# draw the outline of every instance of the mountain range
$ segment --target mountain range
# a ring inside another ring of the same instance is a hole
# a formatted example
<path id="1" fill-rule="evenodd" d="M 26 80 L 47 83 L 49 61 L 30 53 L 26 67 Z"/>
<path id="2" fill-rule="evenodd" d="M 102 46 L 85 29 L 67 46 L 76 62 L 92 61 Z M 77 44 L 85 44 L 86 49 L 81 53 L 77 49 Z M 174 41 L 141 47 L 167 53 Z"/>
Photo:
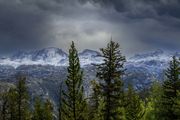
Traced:
<path id="1" fill-rule="evenodd" d="M 62 50 L 58 48 L 50 47 L 52 48 L 45 48 L 40 50 L 28 51 L 18 51 L 13 54 L 12 55 L 0 58 L 0 90 L 4 90 L 11 86 L 13 86 L 16 81 L 17 74 L 23 74 L 27 76 L 27 86 L 29 87 L 29 91 L 31 96 L 41 96 L 44 98 L 50 98 L 54 103 L 57 103 L 58 97 L 58 91 L 60 83 L 66 79 L 67 72 L 68 58 L 68 54 Z M 167 51 L 161 50 L 152 51 L 148 52 L 140 53 L 128 58 L 126 64 L 125 62 L 125 67 L 126 71 L 124 77 L 124 81 L 125 85 L 132 83 L 137 90 L 148 89 L 151 84 L 155 79 L 161 82 L 165 79 L 164 74 L 169 62 L 173 55 L 180 57 L 180 53 L 176 52 Z M 102 54 L 93 50 L 86 49 L 79 53 L 79 55 L 81 66 L 84 72 L 84 84 L 87 96 L 89 95 L 91 90 L 90 81 L 96 79 L 96 67 L 92 64 L 99 64 L 103 62 L 103 58 L 99 56 Z"/>

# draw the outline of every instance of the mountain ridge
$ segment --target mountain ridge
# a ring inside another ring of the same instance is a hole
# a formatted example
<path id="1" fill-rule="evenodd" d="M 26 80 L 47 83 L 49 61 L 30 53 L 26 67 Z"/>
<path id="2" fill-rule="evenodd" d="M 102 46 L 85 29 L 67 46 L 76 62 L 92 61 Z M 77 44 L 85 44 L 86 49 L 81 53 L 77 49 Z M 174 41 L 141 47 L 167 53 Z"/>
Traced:
<path id="1" fill-rule="evenodd" d="M 67 66 L 68 64 L 68 54 L 61 49 L 59 48 L 51 47 L 47 47 L 49 48 L 44 48 L 39 50 L 29 51 L 18 51 L 16 52 L 12 55 L 5 58 L 0 58 L 0 65 L 7 65 L 12 66 L 15 68 L 16 68 L 22 65 L 43 65 L 62 66 Z M 136 54 L 133 56 L 127 59 L 126 65 L 130 64 L 142 66 L 144 63 L 144 65 L 153 66 L 158 65 L 158 68 L 160 63 L 164 64 L 168 62 L 173 55 L 180 57 L 180 53 L 176 52 L 169 52 L 159 49 L 155 51 L 153 51 L 142 53 Z M 99 64 L 103 62 L 103 58 L 101 57 L 101 53 L 97 52 L 98 51 L 87 49 L 82 50 L 84 51 L 79 52 L 79 55 L 81 66 L 85 66 L 93 64 Z"/>
<path id="2" fill-rule="evenodd" d="M 44 98 L 50 98 L 54 104 L 58 103 L 58 99 L 57 92 L 59 89 L 59 85 L 65 80 L 67 75 L 68 55 L 60 49 L 50 48 L 52 49 L 37 50 L 34 52 L 30 51 L 27 55 L 23 51 L 15 55 L 14 58 L 9 57 L 4 59 L 0 59 L 0 85 L 13 85 L 16 83 L 16 75 L 20 73 L 27 77 L 27 84 L 29 91 L 31 97 L 36 96 L 41 96 Z M 169 62 L 174 54 L 178 56 L 180 55 L 179 53 L 169 52 L 163 52 L 158 50 L 158 51 L 149 52 L 143 53 L 139 53 L 139 54 L 127 59 L 127 61 L 124 66 L 126 70 L 123 79 L 125 86 L 129 83 L 133 84 L 136 90 L 141 90 L 148 89 L 154 80 L 158 80 L 161 83 L 164 79 L 164 74 Z M 85 50 L 79 53 L 80 62 L 81 62 L 84 75 L 83 77 L 84 81 L 84 86 L 86 94 L 89 94 L 91 85 L 90 82 L 92 80 L 97 80 L 96 75 L 96 67 L 91 64 L 98 64 L 102 63 L 103 59 L 102 57 L 98 56 L 101 53 L 91 50 Z M 38 55 L 37 59 L 31 59 L 30 55 L 34 56 Z M 56 64 L 51 62 L 56 61 Z M 56 57 L 60 59 L 58 61 Z"/>

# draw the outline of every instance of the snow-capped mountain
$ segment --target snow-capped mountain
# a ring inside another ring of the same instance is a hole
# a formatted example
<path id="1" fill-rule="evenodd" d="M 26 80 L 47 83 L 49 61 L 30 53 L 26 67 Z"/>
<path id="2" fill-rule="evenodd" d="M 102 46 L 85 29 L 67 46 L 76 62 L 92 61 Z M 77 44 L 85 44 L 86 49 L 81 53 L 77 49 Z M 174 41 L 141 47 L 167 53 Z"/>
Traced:
<path id="1" fill-rule="evenodd" d="M 30 51 L 20 51 L 16 52 L 11 56 L 5 58 L 1 58 L 0 61 L 0 65 L 7 65 L 12 66 L 16 68 L 22 65 L 43 65 L 62 66 L 67 66 L 68 64 L 68 55 L 62 50 L 58 48 L 51 47 L 49 48 L 45 48 L 40 50 Z M 127 59 L 126 66 L 143 67 L 148 68 L 152 70 L 157 68 L 161 68 L 164 69 L 167 65 L 170 59 L 173 55 L 180 56 L 180 53 L 176 52 L 169 52 L 161 50 L 157 50 L 155 51 L 137 54 Z M 82 67 L 83 66 L 94 64 L 98 64 L 103 62 L 102 56 L 101 58 L 99 52 L 87 49 L 86 49 L 79 53 L 79 56 Z"/>
<path id="2" fill-rule="evenodd" d="M 83 50 L 83 51 L 79 53 L 79 56 L 92 57 L 96 57 L 102 55 L 98 52 L 93 50 L 87 49 Z"/>
<path id="3" fill-rule="evenodd" d="M 153 51 L 145 53 L 137 54 L 132 57 L 129 58 L 127 64 L 127 65 L 130 64 L 134 66 L 149 67 L 152 69 L 151 67 L 157 68 L 159 69 L 163 69 L 167 67 L 167 65 L 171 59 L 173 55 L 177 55 L 177 53 L 167 51 L 159 50 L 155 50 L 157 51 Z"/>
<path id="4" fill-rule="evenodd" d="M 159 50 L 155 50 L 157 51 L 152 51 L 144 53 L 134 55 L 134 56 L 129 58 L 127 63 L 126 64 L 127 67 L 131 66 L 132 68 L 132 66 L 137 68 L 138 70 L 138 66 L 140 68 L 144 68 L 148 70 L 149 72 L 157 74 L 168 67 L 169 61 L 173 58 L 171 57 L 175 56 L 179 57 L 179 53 L 177 52 L 167 51 Z"/>
<path id="5" fill-rule="evenodd" d="M 169 61 L 169 58 L 173 56 L 174 55 L 176 54 L 174 53 L 169 51 L 157 50 L 156 51 L 152 51 L 143 53 L 137 54 L 130 58 L 129 61 L 137 61 L 135 62 L 143 61 L 156 60 L 165 61 Z"/>
<path id="6" fill-rule="evenodd" d="M 16 68 L 22 65 L 44 65 L 61 66 L 67 66 L 68 64 L 68 55 L 62 50 L 58 48 L 55 48 L 51 47 L 49 48 L 45 48 L 40 50 L 30 51 L 21 51 L 15 52 L 12 56 L 1 59 L 0 60 L 0 65 L 8 65 L 12 66 Z M 80 61 L 82 66 L 89 65 L 93 63 L 96 64 L 101 63 L 102 61 L 101 57 L 99 57 L 100 53 L 97 52 L 92 50 L 85 49 L 85 50 L 79 53 L 79 55 Z"/>
<path id="7" fill-rule="evenodd" d="M 67 71 L 68 59 L 68 55 L 59 48 L 46 48 L 41 50 L 29 51 L 20 51 L 15 53 L 11 56 L 2 58 L 0 60 L 0 88 L 6 86 L 13 85 L 16 81 L 16 75 L 20 73 L 27 75 L 27 85 L 29 89 L 31 96 L 42 96 L 42 98 L 50 98 L 55 104 L 58 100 L 57 93 L 60 83 L 66 79 Z M 126 86 L 129 82 L 133 84 L 136 89 L 141 90 L 147 89 L 151 84 L 153 80 L 163 81 L 164 77 L 164 73 L 172 56 L 175 55 L 179 57 L 180 55 L 178 52 L 171 52 L 160 50 L 148 52 L 138 54 L 128 58 L 125 64 L 126 72 L 125 71 L 124 82 Z M 84 85 L 87 95 L 90 90 L 90 80 L 97 80 L 96 75 L 96 67 L 90 64 L 98 64 L 103 62 L 103 60 L 100 56 L 99 57 L 100 53 L 95 51 L 87 49 L 79 53 L 80 62 L 83 68 L 84 74 Z"/>
<path id="8" fill-rule="evenodd" d="M 144 87 L 142 86 L 149 86 L 152 82 L 153 80 L 157 80 L 161 81 L 164 79 L 164 75 L 165 71 L 167 68 L 169 64 L 170 59 L 171 60 L 174 55 L 178 57 L 179 57 L 178 52 L 167 51 L 159 50 L 155 50 L 157 51 L 153 51 L 137 54 L 129 58 L 126 63 L 125 66 L 127 70 L 126 72 L 127 74 L 126 80 L 128 81 L 129 80 L 136 85 L 136 87 L 140 89 Z"/>
<path id="9" fill-rule="evenodd" d="M 21 50 L 17 51 L 12 55 L 8 57 L 13 61 L 19 59 L 19 60 L 24 59 L 32 59 L 32 55 L 35 54 L 33 52 L 35 51 L 24 51 Z"/>
<path id="10" fill-rule="evenodd" d="M 52 48 L 47 48 L 36 51 L 35 52 L 32 58 L 32 60 L 36 61 L 37 60 L 41 60 L 49 62 L 57 62 L 57 63 L 61 61 L 62 59 L 66 59 L 67 58 L 67 54 L 65 52 L 58 48 L 56 48 L 50 47 Z"/>
<path id="11" fill-rule="evenodd" d="M 38 60 L 42 60 L 47 61 L 51 59 L 56 59 L 54 58 L 59 59 L 57 58 L 61 59 L 61 57 L 62 57 L 66 58 L 67 56 L 67 54 L 62 50 L 58 48 L 50 47 L 49 48 L 39 49 L 41 50 L 27 51 L 21 51 L 23 50 L 15 52 L 11 57 L 10 55 L 11 60 L 22 59 L 30 59 L 34 61 Z"/>
<path id="12" fill-rule="evenodd" d="M 101 54 L 99 52 L 87 49 L 85 49 L 85 50 L 79 53 L 79 56 L 80 62 L 82 66 L 94 64 L 98 64 L 102 63 L 103 59 L 102 61 L 102 57 L 100 57 Z"/>
<path id="13" fill-rule="evenodd" d="M 22 65 L 46 65 L 61 66 L 65 66 L 67 64 L 67 60 L 68 56 L 64 51 L 58 48 L 48 47 L 50 48 L 45 48 L 40 50 L 30 51 L 20 51 L 16 52 L 11 56 L 7 57 L 3 59 L 0 59 L 0 65 L 8 65 L 12 66 L 16 68 Z"/>

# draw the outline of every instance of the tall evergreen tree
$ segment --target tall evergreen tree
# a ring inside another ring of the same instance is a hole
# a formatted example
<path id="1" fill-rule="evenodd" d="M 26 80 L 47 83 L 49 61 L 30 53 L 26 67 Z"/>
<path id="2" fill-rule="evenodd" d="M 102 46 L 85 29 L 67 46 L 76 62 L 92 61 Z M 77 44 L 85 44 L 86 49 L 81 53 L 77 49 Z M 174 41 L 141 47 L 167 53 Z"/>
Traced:
<path id="1" fill-rule="evenodd" d="M 177 98 L 174 99 L 175 105 L 174 103 L 173 109 L 174 113 L 177 117 L 178 120 L 180 120 L 180 89 L 177 94 Z"/>
<path id="2" fill-rule="evenodd" d="M 160 103 L 159 105 L 161 99 L 162 93 L 162 86 L 159 82 L 155 81 L 156 82 L 153 82 L 152 86 L 149 93 L 150 93 L 149 97 L 147 99 L 145 114 L 143 118 L 145 119 L 143 120 L 150 120 L 161 119 L 159 118 L 158 118 L 160 110 L 159 111 L 160 105 Z"/>
<path id="3" fill-rule="evenodd" d="M 92 95 L 91 93 L 89 104 L 90 108 L 89 112 L 90 111 L 89 115 L 89 119 L 94 120 L 103 120 L 102 110 L 103 106 L 103 102 L 101 97 L 100 94 L 100 87 L 98 83 L 94 80 L 92 82 L 91 80 L 92 90 Z"/>
<path id="4" fill-rule="evenodd" d="M 83 120 L 87 119 L 87 116 L 85 116 L 87 103 L 86 102 L 84 97 L 83 82 L 83 73 L 80 67 L 79 59 L 78 54 L 78 53 L 75 47 L 74 42 L 72 42 L 71 47 L 69 50 L 69 59 L 68 74 L 67 79 L 65 82 L 66 86 L 66 90 L 64 90 L 62 91 L 63 95 L 62 98 L 62 102 L 61 106 L 62 114 L 61 116 L 63 120 Z"/>
<path id="5" fill-rule="evenodd" d="M 98 105 L 95 111 L 97 112 L 94 112 L 92 117 L 91 119 L 91 115 L 89 119 L 90 120 L 104 120 L 103 112 L 102 111 L 104 107 L 104 103 L 103 99 L 100 98 L 98 102 Z M 91 110 L 92 110 L 92 109 L 91 108 Z"/>
<path id="6" fill-rule="evenodd" d="M 44 111 L 42 101 L 41 102 L 40 98 L 36 98 L 35 100 L 33 113 L 32 120 L 43 120 L 44 118 Z"/>
<path id="7" fill-rule="evenodd" d="M 3 98 L 5 100 L 6 100 L 3 104 L 3 115 L 5 119 L 10 120 L 28 120 L 30 119 L 29 108 L 30 110 L 27 88 L 25 84 L 25 77 L 19 76 L 17 79 L 18 81 L 15 87 L 10 88 Z M 6 117 L 4 116 L 6 113 Z"/>
<path id="8" fill-rule="evenodd" d="M 9 120 L 17 120 L 17 93 L 16 88 L 10 88 L 8 92 L 8 106 Z"/>
<path id="9" fill-rule="evenodd" d="M 138 95 L 133 88 L 133 86 L 131 85 L 129 85 L 125 100 L 126 101 L 126 105 L 125 109 L 126 117 L 127 120 L 138 120 L 142 119 L 145 112 L 144 109 L 143 103 Z"/>
<path id="10" fill-rule="evenodd" d="M 99 50 L 102 52 L 102 57 L 104 58 L 104 62 L 101 64 L 97 65 L 97 76 L 100 80 L 99 83 L 101 91 L 101 94 L 105 105 L 103 110 L 104 118 L 106 120 L 117 120 L 122 119 L 122 117 L 121 113 L 119 113 L 121 109 L 118 107 L 122 107 L 123 95 L 123 88 L 122 75 L 124 74 L 124 70 L 123 66 L 125 61 L 125 57 L 123 56 L 122 55 L 119 47 L 120 47 L 118 43 L 116 43 L 111 40 L 108 44 L 106 48 L 103 48 Z"/>
<path id="11" fill-rule="evenodd" d="M 174 99 L 176 99 L 178 94 L 178 90 L 180 90 L 180 67 L 179 60 L 175 57 L 174 56 L 172 61 L 170 61 L 170 65 L 166 72 L 166 79 L 163 84 L 163 94 L 160 101 L 161 106 L 160 107 L 160 118 L 164 120 L 177 120 L 177 116 L 174 111 L 173 108 L 173 107 L 175 103 Z"/>
<path id="12" fill-rule="evenodd" d="M 33 113 L 32 120 L 53 120 L 53 107 L 52 103 L 48 100 L 47 99 L 44 103 L 41 99 L 40 101 L 40 98 L 36 98 L 35 101 L 34 105 L 34 109 Z"/>
<path id="13" fill-rule="evenodd" d="M 17 96 L 16 100 L 17 108 L 17 120 L 26 120 L 30 119 L 30 115 L 28 114 L 30 114 L 29 109 L 30 105 L 29 107 L 29 97 L 26 85 L 25 83 L 26 77 L 22 76 L 18 76 L 17 78 L 18 80 L 16 88 Z"/>
<path id="14" fill-rule="evenodd" d="M 8 96 L 7 92 L 3 92 L 1 93 L 0 94 L 0 120 L 7 120 L 8 118 Z"/>
<path id="15" fill-rule="evenodd" d="M 53 106 L 51 102 L 49 102 L 51 101 L 47 99 L 44 104 L 44 117 L 45 115 L 44 120 L 53 120 Z"/>

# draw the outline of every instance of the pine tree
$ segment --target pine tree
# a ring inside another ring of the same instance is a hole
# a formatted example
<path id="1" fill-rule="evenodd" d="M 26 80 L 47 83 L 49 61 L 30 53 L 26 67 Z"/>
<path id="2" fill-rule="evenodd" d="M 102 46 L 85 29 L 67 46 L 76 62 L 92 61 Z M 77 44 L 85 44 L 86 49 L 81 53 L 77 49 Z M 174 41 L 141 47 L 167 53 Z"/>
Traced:
<path id="1" fill-rule="evenodd" d="M 92 89 L 92 94 L 91 94 L 89 103 L 90 107 L 89 119 L 94 120 L 102 120 L 102 109 L 103 103 L 102 99 L 100 95 L 100 87 L 98 83 L 94 80 L 91 81 Z"/>
<path id="2" fill-rule="evenodd" d="M 177 117 L 178 120 L 180 119 L 180 90 L 178 90 L 177 94 L 177 98 L 174 99 L 175 105 L 174 103 L 173 109 L 174 113 Z"/>
<path id="3" fill-rule="evenodd" d="M 53 120 L 53 105 L 52 104 L 48 99 L 44 102 L 37 97 L 35 100 L 34 107 L 33 115 L 32 120 Z"/>
<path id="4" fill-rule="evenodd" d="M 102 111 L 104 107 L 104 103 L 103 99 L 100 98 L 98 102 L 98 105 L 93 115 L 91 119 L 90 117 L 89 120 L 104 120 L 103 112 Z"/>
<path id="5" fill-rule="evenodd" d="M 3 119 L 12 120 L 29 120 L 30 118 L 29 106 L 29 102 L 27 88 L 25 84 L 25 77 L 19 76 L 18 79 L 18 81 L 15 87 L 10 88 L 6 94 L 4 94 L 3 98 L 5 101 L 3 103 Z"/>
<path id="6" fill-rule="evenodd" d="M 10 88 L 8 92 L 8 106 L 9 120 L 17 120 L 17 93 L 16 88 Z"/>
<path id="7" fill-rule="evenodd" d="M 128 90 L 127 92 L 125 102 L 126 100 L 126 105 L 125 109 L 126 117 L 127 120 L 138 120 L 142 119 L 145 112 L 144 109 L 143 104 L 139 97 L 133 88 L 133 86 L 131 85 L 128 86 Z"/>
<path id="8" fill-rule="evenodd" d="M 2 92 L 4 93 L 0 93 L 0 120 L 7 120 L 8 118 L 8 96 L 7 92 Z"/>
<path id="9" fill-rule="evenodd" d="M 39 99 L 41 98 L 36 97 L 38 98 L 35 98 L 34 108 L 33 113 L 32 120 L 43 120 L 44 118 L 44 113 L 43 104 L 41 100 Z"/>
<path id="10" fill-rule="evenodd" d="M 104 58 L 104 62 L 101 64 L 97 65 L 97 76 L 100 80 L 99 79 L 100 90 L 101 88 L 101 93 L 104 103 L 104 107 L 103 111 L 104 117 L 105 120 L 117 120 L 123 118 L 118 116 L 122 114 L 119 113 L 120 108 L 123 107 L 123 88 L 122 75 L 124 74 L 124 70 L 123 66 L 125 61 L 125 57 L 124 56 L 123 57 L 119 48 L 120 47 L 118 43 L 116 43 L 111 40 L 109 44 L 108 42 L 107 48 L 103 48 L 99 50 L 102 52 L 102 57 Z"/>
<path id="11" fill-rule="evenodd" d="M 85 116 L 86 112 L 87 104 L 84 97 L 83 82 L 83 73 L 80 67 L 79 59 L 78 54 L 78 53 L 75 47 L 74 42 L 72 42 L 71 47 L 69 50 L 69 59 L 68 74 L 67 79 L 65 82 L 66 86 L 66 90 L 63 90 L 62 93 L 63 93 L 62 100 L 61 108 L 62 112 L 62 116 L 61 114 L 63 120 L 83 120 L 87 119 L 87 116 Z"/>
<path id="12" fill-rule="evenodd" d="M 180 77 L 179 71 L 180 73 L 179 69 L 180 70 L 179 62 L 176 57 L 175 58 L 174 56 L 172 61 L 170 61 L 170 65 L 166 72 L 166 77 L 167 77 L 163 84 L 163 94 L 160 101 L 161 106 L 160 107 L 160 112 L 159 114 L 161 119 L 166 120 L 177 120 L 177 116 L 174 112 L 173 108 L 174 104 L 175 104 L 174 99 L 176 99 L 178 94 L 178 90 L 180 90 L 180 80 L 179 75 Z"/>
<path id="13" fill-rule="evenodd" d="M 160 113 L 159 107 L 160 109 L 160 104 L 159 104 L 161 99 L 162 93 L 162 86 L 159 82 L 155 81 L 155 83 L 154 81 L 150 90 L 150 94 L 148 98 L 147 99 L 146 109 L 145 112 L 146 110 L 144 117 L 143 116 L 144 120 L 150 120 L 161 119 L 157 116 L 159 116 L 159 111 Z"/>
<path id="14" fill-rule="evenodd" d="M 25 83 L 26 77 L 22 76 L 18 76 L 18 82 L 16 88 L 17 96 L 16 100 L 17 106 L 17 120 L 26 120 L 30 119 L 30 115 L 28 114 L 30 114 L 29 109 L 29 98 L 27 88 Z"/>
<path id="15" fill-rule="evenodd" d="M 45 103 L 44 104 L 44 117 L 45 115 L 44 120 L 53 120 L 53 106 L 51 102 L 49 102 L 51 101 L 47 99 Z"/>

